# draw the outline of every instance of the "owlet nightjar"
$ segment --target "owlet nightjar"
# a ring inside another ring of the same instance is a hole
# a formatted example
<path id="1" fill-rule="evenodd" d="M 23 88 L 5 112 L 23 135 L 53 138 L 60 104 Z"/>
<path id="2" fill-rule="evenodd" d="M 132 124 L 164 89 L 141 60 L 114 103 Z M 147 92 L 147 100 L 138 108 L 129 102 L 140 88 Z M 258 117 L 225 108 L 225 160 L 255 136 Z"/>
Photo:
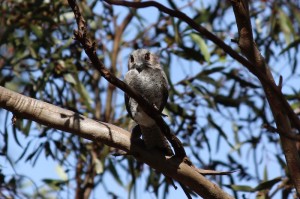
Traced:
<path id="1" fill-rule="evenodd" d="M 161 113 L 167 102 L 168 96 L 168 84 L 166 76 L 164 72 L 161 68 L 158 57 L 156 55 L 145 49 L 139 49 L 132 52 L 129 58 L 128 63 L 128 71 L 125 76 L 125 81 L 129 86 L 135 90 L 145 98 L 149 103 L 154 105 Z M 126 108 L 130 116 L 138 125 L 136 128 L 139 127 L 144 141 L 147 148 L 150 149 L 156 148 L 163 151 L 164 155 L 173 155 L 171 148 L 166 138 L 163 134 L 160 129 L 156 124 L 154 120 L 145 113 L 135 100 L 129 97 L 125 93 L 125 102 Z"/>

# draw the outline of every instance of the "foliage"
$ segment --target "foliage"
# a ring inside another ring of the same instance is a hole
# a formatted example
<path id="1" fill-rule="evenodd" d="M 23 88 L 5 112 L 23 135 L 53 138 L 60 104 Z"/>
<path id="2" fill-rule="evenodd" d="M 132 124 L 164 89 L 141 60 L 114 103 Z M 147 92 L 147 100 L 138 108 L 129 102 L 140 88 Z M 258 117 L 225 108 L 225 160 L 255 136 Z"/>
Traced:
<path id="1" fill-rule="evenodd" d="M 98 55 L 114 74 L 122 79 L 126 68 L 128 54 L 135 48 L 149 48 L 160 55 L 160 61 L 167 74 L 170 85 L 169 100 L 165 111 L 168 115 L 167 120 L 172 130 L 184 144 L 189 156 L 197 167 L 219 170 L 239 170 L 231 176 L 218 176 L 210 178 L 239 199 L 245 193 L 251 192 L 259 196 L 271 197 L 278 193 L 286 197 L 294 193 L 280 145 L 278 136 L 267 131 L 262 125 L 275 125 L 259 81 L 217 46 L 200 35 L 182 21 L 159 12 L 151 8 L 140 9 L 112 6 L 100 1 L 80 1 L 80 6 L 89 25 L 89 32 L 96 42 Z M 130 120 L 124 108 L 123 94 L 112 85 L 107 83 L 89 63 L 80 45 L 72 39 L 73 31 L 76 27 L 73 14 L 66 1 L 22 1 L 10 0 L 1 3 L 0 56 L 0 85 L 17 91 L 28 96 L 70 109 L 95 119 L 115 124 L 130 130 Z M 68 188 L 72 195 L 85 197 L 98 187 L 104 187 L 104 191 L 113 197 L 122 196 L 110 187 L 106 177 L 109 173 L 118 185 L 128 190 L 129 196 L 136 196 L 137 189 L 145 189 L 160 197 L 168 197 L 169 193 L 175 191 L 161 175 L 129 157 L 117 158 L 109 155 L 116 150 L 99 143 L 93 143 L 70 134 L 66 134 L 25 120 L 18 120 L 12 126 L 11 115 L 1 110 L 1 159 L 9 161 L 12 168 L 29 162 L 35 167 L 39 167 L 39 159 L 45 158 L 60 165 L 60 179 L 44 179 L 42 185 L 28 193 L 23 182 L 26 177 L 17 175 L 13 177 L 0 165 L 0 197 L 18 196 L 21 198 L 26 196 L 47 198 L 55 195 L 62 198 Z M 276 80 L 283 75 L 283 90 L 296 112 L 299 105 L 299 86 L 295 83 L 300 74 L 299 63 L 299 41 L 300 22 L 299 1 L 254 1 L 250 6 L 253 29 L 256 43 L 271 68 Z M 232 41 L 237 38 L 236 26 L 229 1 L 188 1 L 163 1 L 170 8 L 183 11 L 196 22 L 204 26 L 239 52 L 238 46 Z M 8 153 L 16 144 L 22 148 L 22 153 L 12 155 Z M 136 182 L 140 178 L 147 183 L 144 187 L 138 186 Z M 124 173 L 131 178 L 124 178 Z"/>

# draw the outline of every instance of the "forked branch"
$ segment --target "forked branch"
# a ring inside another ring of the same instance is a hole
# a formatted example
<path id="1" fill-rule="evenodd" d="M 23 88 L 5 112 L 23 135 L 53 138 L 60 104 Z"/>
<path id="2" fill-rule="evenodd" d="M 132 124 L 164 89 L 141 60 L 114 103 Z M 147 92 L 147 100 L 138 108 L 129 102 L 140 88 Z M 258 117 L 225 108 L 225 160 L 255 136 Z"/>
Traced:
<path id="1" fill-rule="evenodd" d="M 285 98 L 281 91 L 280 87 L 277 86 L 274 81 L 272 81 L 266 77 L 263 71 L 257 69 L 256 65 L 245 58 L 238 53 L 228 45 L 222 40 L 204 27 L 197 23 L 192 19 L 182 12 L 178 10 L 173 10 L 164 6 L 156 1 L 131 2 L 127 1 L 109 0 L 103 0 L 107 3 L 116 5 L 120 5 L 128 7 L 139 8 L 154 7 L 158 9 L 158 10 L 171 16 L 179 19 L 185 22 L 192 28 L 200 34 L 208 39 L 224 50 L 224 52 L 231 56 L 234 59 L 239 62 L 244 66 L 254 75 L 262 82 L 269 85 L 269 89 L 273 91 L 274 97 L 278 98 L 281 103 L 282 108 L 284 108 L 294 127 L 300 132 L 300 121 L 298 117 L 293 110 Z"/>
<path id="2" fill-rule="evenodd" d="M 238 44 L 244 56 L 254 65 L 256 69 L 263 77 L 263 79 L 259 78 L 266 95 L 267 99 L 272 111 L 277 128 L 281 133 L 279 134 L 282 146 L 291 178 L 298 194 L 300 197 L 300 161 L 298 153 L 296 146 L 295 140 L 287 138 L 287 135 L 293 135 L 291 123 L 295 125 L 299 129 L 298 123 L 299 119 L 298 118 L 282 95 L 281 90 L 282 86 L 280 82 L 275 90 L 281 95 L 279 99 L 272 87 L 276 87 L 274 79 L 270 70 L 264 58 L 257 47 L 253 38 L 248 4 L 248 0 L 232 0 L 231 2 L 235 16 L 239 33 L 239 37 Z M 283 109 L 282 106 L 283 103 L 287 104 Z M 282 76 L 280 79 L 282 83 Z M 266 80 L 268 81 L 261 81 Z"/>

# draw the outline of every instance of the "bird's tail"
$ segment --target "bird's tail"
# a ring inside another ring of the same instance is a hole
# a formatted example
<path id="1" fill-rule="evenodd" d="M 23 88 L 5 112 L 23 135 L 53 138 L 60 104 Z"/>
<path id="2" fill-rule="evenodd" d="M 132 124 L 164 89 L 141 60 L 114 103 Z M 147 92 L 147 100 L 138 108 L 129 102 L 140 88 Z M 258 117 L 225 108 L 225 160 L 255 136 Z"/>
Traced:
<path id="1" fill-rule="evenodd" d="M 170 156 L 174 155 L 169 143 L 164 135 L 161 131 L 159 127 L 156 124 L 150 127 L 140 126 L 143 139 L 147 148 L 149 149 L 153 149 L 155 148 L 159 150 L 164 152 L 164 155 Z"/>

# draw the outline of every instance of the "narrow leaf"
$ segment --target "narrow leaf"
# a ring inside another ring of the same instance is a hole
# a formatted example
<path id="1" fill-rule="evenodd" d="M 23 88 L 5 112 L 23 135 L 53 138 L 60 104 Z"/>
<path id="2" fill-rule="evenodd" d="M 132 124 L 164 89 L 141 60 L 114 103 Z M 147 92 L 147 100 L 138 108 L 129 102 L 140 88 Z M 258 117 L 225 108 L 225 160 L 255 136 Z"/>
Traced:
<path id="1" fill-rule="evenodd" d="M 200 35 L 195 33 L 191 33 L 190 36 L 193 41 L 198 45 L 200 49 L 202 54 L 203 54 L 205 61 L 209 63 L 210 61 L 210 54 L 208 48 L 208 47 L 205 42 Z"/>

